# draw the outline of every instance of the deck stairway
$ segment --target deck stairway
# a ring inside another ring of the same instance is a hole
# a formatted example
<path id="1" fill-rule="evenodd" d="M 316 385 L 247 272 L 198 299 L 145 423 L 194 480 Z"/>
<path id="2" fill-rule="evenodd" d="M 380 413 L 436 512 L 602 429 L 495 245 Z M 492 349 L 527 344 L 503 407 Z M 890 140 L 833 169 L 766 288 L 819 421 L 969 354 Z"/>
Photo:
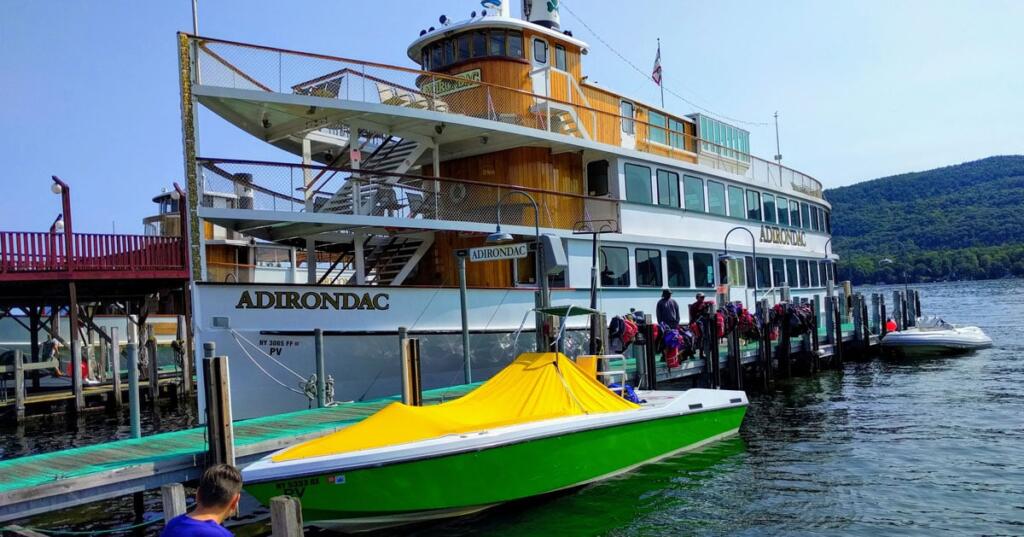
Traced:
<path id="1" fill-rule="evenodd" d="M 531 110 L 541 118 L 546 118 L 550 113 L 550 131 L 556 133 L 589 140 L 590 138 L 589 133 L 582 127 L 576 111 L 572 106 L 550 101 L 542 101 L 534 105 Z"/>
<path id="2" fill-rule="evenodd" d="M 370 171 L 385 174 L 401 174 L 407 172 L 427 149 L 428 145 L 388 135 L 360 164 L 360 170 Z M 358 196 L 355 191 L 354 182 L 349 180 L 332 196 L 314 204 L 316 212 L 328 212 L 342 214 L 374 215 L 378 205 L 377 201 L 381 183 L 374 181 L 359 181 Z M 334 166 L 349 167 L 348 155 L 344 155 Z M 398 177 L 388 177 L 382 183 L 392 183 L 397 181 Z M 354 203 L 358 198 L 358 204 Z"/>
<path id="3" fill-rule="evenodd" d="M 393 286 L 401 284 L 411 273 L 433 243 L 433 233 L 412 235 L 375 235 L 363 239 L 365 278 L 365 285 Z M 332 284 L 355 285 L 355 249 L 354 244 L 338 253 L 336 260 L 320 278 L 319 284 Z"/>

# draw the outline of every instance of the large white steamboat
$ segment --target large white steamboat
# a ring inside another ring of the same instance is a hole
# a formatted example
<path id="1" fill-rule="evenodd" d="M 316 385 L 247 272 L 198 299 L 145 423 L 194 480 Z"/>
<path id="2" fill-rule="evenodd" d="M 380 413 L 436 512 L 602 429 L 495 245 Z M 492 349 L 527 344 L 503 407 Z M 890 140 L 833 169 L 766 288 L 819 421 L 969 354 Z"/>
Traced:
<path id="1" fill-rule="evenodd" d="M 595 233 L 599 231 L 597 308 L 612 315 L 639 309 L 652 312 L 663 289 L 672 289 L 682 305 L 696 293 L 727 292 L 731 300 L 779 299 L 779 288 L 789 286 L 794 296 L 822 295 L 834 271 L 829 254 L 830 210 L 817 180 L 787 167 L 751 156 L 748 132 L 702 114 L 679 115 L 588 82 L 580 66 L 588 45 L 559 28 L 557 10 L 526 0 L 523 18 L 510 17 L 507 4 L 423 31 L 408 48 L 411 68 L 186 35 L 180 36 L 183 125 L 191 214 L 196 348 L 213 341 L 219 354 L 230 355 L 235 418 L 308 407 L 301 385 L 314 372 L 313 329 L 325 332 L 327 364 L 338 401 L 398 392 L 397 328 L 402 325 L 422 339 L 425 388 L 463 381 L 457 250 L 483 246 L 500 213 L 501 230 L 529 243 L 539 226 L 549 252 L 544 266 L 553 305 L 589 302 Z M 466 272 L 474 381 L 484 379 L 516 356 L 512 333 L 523 324 L 532 332 L 537 274 L 532 250 L 525 259 L 469 263 Z M 201 154 L 197 118 L 202 106 L 253 137 L 296 155 L 292 162 L 241 161 Z M 519 351 L 532 346 L 528 336 L 519 339 Z"/>

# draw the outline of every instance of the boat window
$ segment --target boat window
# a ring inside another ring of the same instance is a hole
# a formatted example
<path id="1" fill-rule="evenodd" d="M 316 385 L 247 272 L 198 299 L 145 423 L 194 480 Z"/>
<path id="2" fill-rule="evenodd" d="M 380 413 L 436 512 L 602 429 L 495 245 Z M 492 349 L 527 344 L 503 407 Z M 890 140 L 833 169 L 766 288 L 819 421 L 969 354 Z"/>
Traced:
<path id="1" fill-rule="evenodd" d="M 423 48 L 421 52 L 421 68 L 424 70 L 430 70 L 430 57 L 429 52 L 427 48 Z"/>
<path id="2" fill-rule="evenodd" d="M 669 137 L 671 146 L 680 149 L 685 149 L 684 143 L 685 133 L 684 125 L 682 121 L 672 118 L 668 118 Z"/>
<path id="3" fill-rule="evenodd" d="M 782 197 L 778 197 L 776 202 L 777 210 L 778 223 L 782 225 L 789 225 L 789 210 L 788 203 L 787 199 Z"/>
<path id="4" fill-rule="evenodd" d="M 472 41 L 472 57 L 482 57 L 487 55 L 487 33 L 482 31 L 473 32 Z"/>
<path id="5" fill-rule="evenodd" d="M 508 31 L 508 49 L 507 56 L 515 58 L 523 58 L 524 54 L 523 40 L 522 33 L 517 31 Z"/>
<path id="6" fill-rule="evenodd" d="M 754 261 L 751 256 L 745 256 L 744 259 L 745 273 L 747 277 L 749 286 L 753 287 L 754 285 L 755 274 Z"/>
<path id="7" fill-rule="evenodd" d="M 758 257 L 756 264 L 756 275 L 757 285 L 760 289 L 765 290 L 772 287 L 771 275 L 771 263 L 768 257 Z"/>
<path id="8" fill-rule="evenodd" d="M 714 181 L 709 180 L 707 183 L 708 207 L 708 212 L 712 214 L 722 215 L 726 215 L 726 196 L 724 184 Z"/>
<path id="9" fill-rule="evenodd" d="M 786 282 L 785 261 L 779 258 L 772 258 L 772 270 L 773 286 L 780 287 Z"/>
<path id="10" fill-rule="evenodd" d="M 825 229 L 826 233 L 831 234 L 831 215 L 829 211 L 825 211 L 824 213 L 825 225 Z"/>
<path id="11" fill-rule="evenodd" d="M 641 203 L 652 204 L 652 199 L 650 169 L 646 167 L 627 163 L 624 167 L 626 179 L 626 200 Z"/>
<path id="12" fill-rule="evenodd" d="M 529 251 L 526 257 L 520 258 L 515 260 L 515 280 L 517 285 L 537 285 L 536 274 L 536 260 L 534 251 Z"/>
<path id="13" fill-rule="evenodd" d="M 548 45 L 545 41 L 538 39 L 534 39 L 533 44 L 533 60 L 535 63 L 544 64 L 548 62 Z"/>
<path id="14" fill-rule="evenodd" d="M 678 208 L 680 207 L 679 188 L 679 178 L 678 174 L 664 170 L 657 169 L 658 204 Z"/>
<path id="15" fill-rule="evenodd" d="M 761 221 L 761 213 L 760 192 L 752 190 L 746 190 L 747 198 L 747 219 Z"/>
<path id="16" fill-rule="evenodd" d="M 830 263 L 826 261 L 819 262 L 819 269 L 821 286 L 827 286 L 828 278 L 827 267 Z"/>
<path id="17" fill-rule="evenodd" d="M 614 247 L 602 246 L 600 250 L 599 263 L 601 281 L 601 285 L 605 287 L 628 287 L 630 283 L 629 268 L 628 249 L 621 247 Z"/>
<path id="18" fill-rule="evenodd" d="M 634 116 L 634 104 L 628 101 L 621 101 L 620 106 L 621 124 L 622 131 L 628 134 L 634 134 L 635 130 L 633 118 Z"/>
<path id="19" fill-rule="evenodd" d="M 491 31 L 489 34 L 489 55 L 494 56 L 501 56 L 505 55 L 505 31 Z"/>
<path id="20" fill-rule="evenodd" d="M 799 260 L 799 287 L 809 287 L 808 261 L 806 260 Z"/>
<path id="21" fill-rule="evenodd" d="M 728 186 L 729 208 L 729 216 L 737 218 L 746 218 L 744 200 L 744 196 L 742 188 L 734 186 Z"/>
<path id="22" fill-rule="evenodd" d="M 713 262 L 713 258 L 712 254 L 704 253 L 693 253 L 693 272 L 694 286 L 698 288 L 714 288 L 715 284 Z"/>
<path id="23" fill-rule="evenodd" d="M 649 132 L 648 138 L 651 142 L 663 144 L 667 144 L 666 127 L 666 116 L 653 110 L 649 110 L 648 114 Z"/>
<path id="24" fill-rule="evenodd" d="M 564 71 L 567 70 L 566 55 L 566 50 L 564 46 L 560 45 L 555 45 L 555 52 L 554 56 L 555 60 L 555 68 L 559 69 Z"/>
<path id="25" fill-rule="evenodd" d="M 817 222 L 817 226 L 816 231 L 824 231 L 825 226 L 824 223 L 824 210 L 819 207 L 816 207 Z"/>
<path id="26" fill-rule="evenodd" d="M 444 54 L 444 64 L 447 65 L 454 63 L 456 61 L 454 53 L 454 43 L 450 40 L 446 40 L 443 42 Z"/>
<path id="27" fill-rule="evenodd" d="M 440 44 L 436 44 L 431 47 L 430 58 L 430 64 L 432 69 L 437 69 L 444 65 L 443 51 Z"/>
<path id="28" fill-rule="evenodd" d="M 470 34 L 462 34 L 458 36 L 456 41 L 457 45 L 456 49 L 457 55 L 457 61 L 463 61 L 470 58 Z"/>
<path id="29" fill-rule="evenodd" d="M 660 250 L 652 249 L 645 249 L 637 248 L 635 252 L 637 279 L 637 287 L 662 287 L 661 257 Z"/>
<path id="30" fill-rule="evenodd" d="M 799 202 L 796 200 L 790 200 L 790 224 L 794 227 L 801 227 Z"/>
<path id="31" fill-rule="evenodd" d="M 684 188 L 685 208 L 686 210 L 702 212 L 705 210 L 703 180 L 696 177 L 686 175 L 684 178 Z"/>
<path id="32" fill-rule="evenodd" d="M 786 259 L 786 267 L 787 271 L 786 284 L 791 287 L 794 288 L 799 286 L 797 274 L 797 261 L 794 259 Z"/>
<path id="33" fill-rule="evenodd" d="M 764 220 L 767 222 L 776 223 L 776 218 L 775 197 L 771 194 L 765 193 L 763 194 Z"/>
<path id="34" fill-rule="evenodd" d="M 671 288 L 686 288 L 690 287 L 690 273 L 689 256 L 688 252 L 682 251 L 675 251 L 669 250 L 667 253 L 667 264 L 668 286 Z"/>
<path id="35" fill-rule="evenodd" d="M 809 261 L 809 269 L 811 282 L 811 286 L 816 288 L 821 286 L 821 282 L 820 275 L 818 268 L 818 261 Z"/>
<path id="36" fill-rule="evenodd" d="M 828 281 L 835 281 L 836 277 L 835 273 L 836 267 L 837 266 L 833 263 L 828 264 Z"/>
<path id="37" fill-rule="evenodd" d="M 811 229 L 810 220 L 810 208 L 808 204 L 804 202 L 800 203 L 801 220 L 802 224 L 801 227 L 805 229 Z"/>
<path id="38" fill-rule="evenodd" d="M 725 258 L 723 257 L 719 259 L 719 267 L 720 275 L 722 279 L 720 283 L 740 287 L 746 287 L 746 282 L 743 259 L 741 258 Z"/>
<path id="39" fill-rule="evenodd" d="M 811 212 L 811 229 L 814 231 L 820 231 L 820 226 L 819 209 L 815 206 L 810 206 Z"/>

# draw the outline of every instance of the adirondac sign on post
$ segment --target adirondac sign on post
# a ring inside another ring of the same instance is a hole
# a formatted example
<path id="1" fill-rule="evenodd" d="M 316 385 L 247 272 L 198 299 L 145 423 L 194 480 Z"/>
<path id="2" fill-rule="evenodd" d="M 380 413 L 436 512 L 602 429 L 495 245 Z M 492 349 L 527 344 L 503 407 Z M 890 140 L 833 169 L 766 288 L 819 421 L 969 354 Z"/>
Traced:
<path id="1" fill-rule="evenodd" d="M 528 243 L 518 243 L 514 244 L 510 244 L 473 248 L 468 249 L 468 256 L 469 260 L 474 262 L 481 261 L 488 261 L 525 258 L 528 254 Z"/>

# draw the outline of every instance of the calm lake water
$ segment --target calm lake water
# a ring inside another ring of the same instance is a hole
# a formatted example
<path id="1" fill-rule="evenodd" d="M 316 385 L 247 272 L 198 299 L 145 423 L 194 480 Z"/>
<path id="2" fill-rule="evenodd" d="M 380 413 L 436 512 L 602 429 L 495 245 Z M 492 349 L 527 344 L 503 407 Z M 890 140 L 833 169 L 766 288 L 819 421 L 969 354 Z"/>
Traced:
<path id="1" fill-rule="evenodd" d="M 1024 279 L 921 285 L 923 313 L 939 315 L 952 323 L 980 325 L 994 339 L 995 347 L 967 356 L 906 361 L 882 359 L 846 364 L 843 370 L 790 381 L 773 394 L 752 396 L 749 412 L 739 437 L 572 492 L 497 509 L 468 518 L 406 531 L 406 535 L 428 536 L 487 535 L 517 536 L 564 535 L 654 536 L 669 535 L 1024 535 Z M 45 527 L 112 527 L 111 517 L 129 517 L 130 500 L 41 517 L 30 522 Z M 4 457 L 63 443 L 74 444 L 125 433 L 114 419 L 92 432 L 47 433 L 46 440 L 3 440 Z M 190 422 L 188 416 L 149 420 L 149 427 L 158 428 Z M 239 528 L 241 535 L 263 532 L 265 525 L 251 522 Z M 101 522 L 82 524 L 90 514 Z M 877 288 L 891 297 L 892 287 Z M 25 432 L 43 432 L 37 424 Z"/>

